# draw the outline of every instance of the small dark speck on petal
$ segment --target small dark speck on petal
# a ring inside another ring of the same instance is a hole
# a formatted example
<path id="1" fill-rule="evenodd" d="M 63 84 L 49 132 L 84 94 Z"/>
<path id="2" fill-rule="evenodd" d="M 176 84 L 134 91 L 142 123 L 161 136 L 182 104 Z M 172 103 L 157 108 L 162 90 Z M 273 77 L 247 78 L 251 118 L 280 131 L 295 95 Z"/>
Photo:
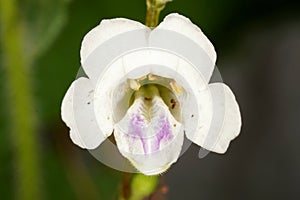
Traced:
<path id="1" fill-rule="evenodd" d="M 94 91 L 95 90 L 91 90 L 90 92 L 89 90 L 88 97 L 92 96 L 91 95 Z"/>

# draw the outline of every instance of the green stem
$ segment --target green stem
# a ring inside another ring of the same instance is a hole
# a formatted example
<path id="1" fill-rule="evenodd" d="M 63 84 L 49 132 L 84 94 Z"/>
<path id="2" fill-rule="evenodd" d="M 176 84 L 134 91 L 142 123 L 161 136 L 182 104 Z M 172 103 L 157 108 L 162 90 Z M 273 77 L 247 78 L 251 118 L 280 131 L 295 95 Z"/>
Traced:
<path id="1" fill-rule="evenodd" d="M 155 28 L 158 25 L 160 12 L 163 10 L 167 2 L 172 1 L 170 0 L 146 0 L 147 8 L 146 20 L 145 24 L 149 27 L 151 28 Z"/>
<path id="2" fill-rule="evenodd" d="M 6 78 L 6 82 L 8 89 L 7 93 L 8 105 L 11 116 L 12 140 L 15 156 L 16 171 L 15 176 L 17 190 L 16 193 L 16 198 L 29 200 L 40 199 L 40 192 L 39 175 L 37 157 L 37 151 L 36 130 L 35 132 L 36 123 L 34 115 L 29 76 L 29 61 L 24 54 L 22 40 L 22 30 L 20 20 L 23 19 L 17 15 L 21 12 L 18 9 L 18 5 L 16 0 L 0 0 L 0 11 L 1 35 L 2 51 L 3 49 L 4 60 L 3 64 Z"/>

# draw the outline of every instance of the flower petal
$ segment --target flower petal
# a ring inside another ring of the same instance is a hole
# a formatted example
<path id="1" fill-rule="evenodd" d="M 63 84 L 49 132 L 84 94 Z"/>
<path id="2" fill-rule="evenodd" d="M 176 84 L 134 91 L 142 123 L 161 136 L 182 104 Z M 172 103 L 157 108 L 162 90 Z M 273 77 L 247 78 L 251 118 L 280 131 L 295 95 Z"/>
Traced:
<path id="1" fill-rule="evenodd" d="M 128 159 L 138 171 L 146 175 L 155 175 L 160 174 L 164 172 L 174 163 L 178 160 L 183 143 L 184 139 L 184 133 L 183 131 L 179 131 L 177 135 L 174 138 L 172 143 L 165 147 L 161 150 L 151 154 L 133 154 L 123 151 L 120 150 L 122 155 Z"/>
<path id="2" fill-rule="evenodd" d="M 180 55 L 184 57 L 196 66 L 202 74 L 205 79 L 208 83 L 212 74 L 214 67 L 216 59 L 216 53 L 213 46 L 206 36 L 203 33 L 200 28 L 195 25 L 187 18 L 178 14 L 174 13 L 167 16 L 162 23 L 160 23 L 158 27 L 154 29 L 151 33 L 149 41 L 149 45 L 152 47 L 157 47 L 171 51 L 175 52 Z"/>
<path id="3" fill-rule="evenodd" d="M 100 24 L 87 33 L 83 40 L 80 52 L 82 65 L 86 74 L 95 82 L 101 73 L 112 60 L 124 53 L 133 49 L 147 46 L 148 42 L 148 34 L 150 31 L 150 29 L 144 25 L 138 22 L 132 20 L 121 18 L 115 18 L 117 19 L 102 20 Z"/>
<path id="4" fill-rule="evenodd" d="M 70 127 L 70 136 L 73 142 L 82 148 L 93 149 L 100 145 L 106 138 L 106 137 L 112 133 L 112 127 L 106 131 L 106 135 L 102 133 L 96 121 L 94 110 L 94 106 L 93 97 L 94 89 L 89 79 L 82 77 L 73 82 L 67 92 L 63 100 L 61 109 L 61 113 L 63 121 Z"/>
<path id="5" fill-rule="evenodd" d="M 200 125 L 197 130 L 193 132 L 189 131 L 186 132 L 186 136 L 192 141 L 205 149 L 219 153 L 225 153 L 228 147 L 231 140 L 238 136 L 241 128 L 241 119 L 239 107 L 237 103 L 234 95 L 228 86 L 222 83 L 213 83 L 209 84 L 209 88 L 206 92 L 202 92 L 202 97 L 199 102 L 200 106 L 200 116 L 199 120 L 201 121 Z"/>
<path id="6" fill-rule="evenodd" d="M 115 125 L 114 135 L 117 143 L 118 148 L 122 155 L 129 159 L 134 166 L 142 173 L 149 175 L 161 173 L 167 169 L 173 163 L 178 159 L 183 143 L 183 134 L 182 125 L 176 121 L 161 98 L 156 96 L 152 100 L 142 97 L 135 100 L 133 104 L 129 109 L 125 116 L 119 123 Z M 147 101 L 152 101 L 152 105 L 151 108 L 147 107 Z"/>

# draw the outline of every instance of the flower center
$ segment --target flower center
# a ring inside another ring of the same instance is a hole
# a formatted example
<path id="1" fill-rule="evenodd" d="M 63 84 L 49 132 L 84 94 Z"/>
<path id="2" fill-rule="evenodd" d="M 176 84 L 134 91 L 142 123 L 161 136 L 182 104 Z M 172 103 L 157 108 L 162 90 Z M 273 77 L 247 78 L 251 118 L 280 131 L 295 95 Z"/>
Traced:
<path id="1" fill-rule="evenodd" d="M 185 91 L 173 80 L 149 74 L 150 75 L 137 79 L 128 79 L 123 87 L 127 88 L 127 92 L 122 99 L 124 101 L 119 105 L 123 105 L 123 109 L 126 110 L 124 114 L 120 115 L 121 114 L 116 112 L 121 110 L 115 110 L 116 113 L 119 114 L 120 120 L 116 122 L 115 133 L 123 137 L 123 141 L 127 141 L 130 144 L 137 144 L 137 146 L 132 148 L 126 146 L 128 152 L 137 153 L 143 153 L 147 154 L 155 152 L 168 145 L 174 137 L 176 137 L 181 128 L 181 110 L 178 98 Z M 127 101 L 129 103 L 123 103 Z"/>
<path id="2" fill-rule="evenodd" d="M 113 97 L 114 119 L 116 123 L 122 119 L 125 115 L 128 109 L 133 103 L 136 98 L 143 96 L 145 104 L 149 109 L 153 104 L 153 96 L 159 96 L 168 107 L 170 112 L 177 121 L 181 122 L 182 119 L 181 114 L 180 99 L 185 93 L 184 89 L 172 79 L 159 76 L 151 74 L 149 74 L 137 79 L 128 79 L 121 84 L 119 86 L 115 91 Z"/>

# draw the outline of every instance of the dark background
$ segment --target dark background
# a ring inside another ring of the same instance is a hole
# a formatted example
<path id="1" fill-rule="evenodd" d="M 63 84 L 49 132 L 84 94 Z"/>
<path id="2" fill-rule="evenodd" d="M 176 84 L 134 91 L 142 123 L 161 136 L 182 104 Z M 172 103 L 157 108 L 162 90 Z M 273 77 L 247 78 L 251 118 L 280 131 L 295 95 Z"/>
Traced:
<path id="1" fill-rule="evenodd" d="M 293 200 L 300 199 L 300 128 L 299 124 L 300 102 L 299 79 L 300 71 L 300 1 L 251 1 L 229 0 L 225 1 L 215 0 L 173 0 L 161 14 L 161 18 L 172 12 L 177 12 L 188 17 L 201 28 L 215 46 L 218 55 L 217 64 L 225 83 L 232 88 L 240 105 L 242 115 L 243 125 L 240 136 L 232 142 L 226 154 L 222 155 L 211 153 L 203 159 L 197 158 L 199 148 L 194 144 L 164 176 L 169 189 L 168 199 L 174 200 L 189 199 L 203 199 L 207 200 L 222 199 L 252 199 L 267 200 L 284 199 Z M 37 142 L 40 184 L 36 185 L 45 199 L 116 199 L 121 173 L 102 165 L 87 152 L 74 145 L 69 138 L 68 129 L 60 119 L 60 107 L 62 99 L 67 89 L 76 76 L 80 63 L 79 51 L 82 38 L 92 28 L 105 18 L 124 17 L 144 22 L 146 10 L 144 0 L 133 0 L 127 1 L 115 0 L 105 1 L 101 0 L 71 1 L 61 0 L 49 1 L 26 0 L 17 2 L 21 20 L 26 20 L 25 26 L 31 31 L 36 31 L 32 38 L 47 38 L 31 44 L 28 48 L 39 47 L 30 65 L 30 76 L 34 102 L 34 113 L 37 119 Z M 16 185 L 18 174 L 17 157 L 12 144 L 15 136 L 11 135 L 11 120 L 9 99 L 7 95 L 9 89 L 6 84 L 8 78 L 4 70 L 3 48 L 0 52 L 1 107 L 0 118 L 0 191 L 1 199 L 14 199 L 18 192 Z"/>

